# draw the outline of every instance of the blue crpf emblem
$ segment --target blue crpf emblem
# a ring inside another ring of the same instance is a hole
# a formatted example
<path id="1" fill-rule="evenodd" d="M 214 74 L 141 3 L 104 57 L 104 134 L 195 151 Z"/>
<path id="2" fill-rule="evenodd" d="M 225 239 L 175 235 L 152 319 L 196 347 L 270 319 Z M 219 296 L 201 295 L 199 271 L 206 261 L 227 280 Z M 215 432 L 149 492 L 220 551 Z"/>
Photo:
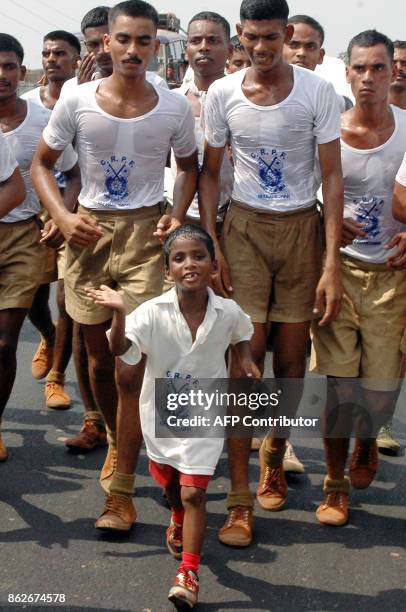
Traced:
<path id="1" fill-rule="evenodd" d="M 381 230 L 380 225 L 380 217 L 384 201 L 383 199 L 379 199 L 374 196 L 370 197 L 366 196 L 361 196 L 363 197 L 354 199 L 356 221 L 364 225 L 363 230 L 368 236 L 364 238 L 357 239 L 353 242 L 363 243 L 368 242 L 379 234 Z"/>
<path id="2" fill-rule="evenodd" d="M 109 199 L 113 201 L 120 201 L 124 199 L 128 196 L 128 178 L 130 171 L 135 165 L 134 161 L 129 159 L 125 156 L 118 157 L 114 155 L 108 160 L 101 160 L 100 163 L 103 168 L 106 177 L 105 180 L 105 185 L 106 191 L 104 195 Z"/>
<path id="3" fill-rule="evenodd" d="M 260 185 L 265 192 L 274 198 L 285 199 L 289 198 L 289 192 L 287 188 L 284 176 L 284 171 L 283 162 L 286 156 L 286 152 L 279 152 L 275 149 L 268 151 L 262 148 L 259 152 L 252 153 L 251 157 L 256 160 L 258 167 L 258 174 Z"/>

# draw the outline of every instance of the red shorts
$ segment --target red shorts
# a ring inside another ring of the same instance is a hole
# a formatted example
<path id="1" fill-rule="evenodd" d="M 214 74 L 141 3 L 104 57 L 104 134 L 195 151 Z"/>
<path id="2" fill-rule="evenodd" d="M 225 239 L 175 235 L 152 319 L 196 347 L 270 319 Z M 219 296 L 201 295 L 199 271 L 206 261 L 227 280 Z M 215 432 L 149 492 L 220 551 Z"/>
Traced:
<path id="1" fill-rule="evenodd" d="M 149 459 L 149 471 L 154 480 L 166 489 L 174 479 L 178 479 L 181 486 L 186 486 L 199 488 L 205 490 L 207 489 L 211 476 L 207 475 L 185 474 L 166 464 L 161 464 Z"/>

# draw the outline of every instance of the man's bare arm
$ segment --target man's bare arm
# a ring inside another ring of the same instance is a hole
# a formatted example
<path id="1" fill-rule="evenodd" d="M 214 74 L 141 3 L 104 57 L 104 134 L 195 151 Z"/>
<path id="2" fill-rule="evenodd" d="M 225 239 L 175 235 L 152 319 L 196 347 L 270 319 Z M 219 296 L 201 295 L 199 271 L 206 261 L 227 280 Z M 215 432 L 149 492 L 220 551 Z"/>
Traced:
<path id="1" fill-rule="evenodd" d="M 227 297 L 232 290 L 228 266 L 226 261 L 221 251 L 216 232 L 216 225 L 217 215 L 220 193 L 220 171 L 225 150 L 225 147 L 211 147 L 206 140 L 205 147 L 203 166 L 199 181 L 199 209 L 201 222 L 205 230 L 209 233 L 213 240 L 215 247 L 216 257 L 218 264 L 218 268 L 214 278 L 214 287 L 217 293 Z"/>
<path id="2" fill-rule="evenodd" d="M 325 325 L 336 319 L 341 308 L 342 289 L 340 265 L 340 247 L 342 235 L 343 219 L 343 194 L 344 188 L 342 175 L 340 141 L 337 139 L 328 143 L 319 145 L 318 149 L 322 178 L 322 185 L 324 208 L 325 237 L 326 241 L 325 267 L 316 292 L 315 311 L 321 312 L 324 308 L 324 315 L 320 321 L 319 325 Z"/>
<path id="3" fill-rule="evenodd" d="M 197 150 L 192 155 L 182 158 L 176 158 L 177 168 L 177 174 L 174 187 L 173 200 L 173 207 L 170 215 L 164 215 L 159 221 L 155 234 L 160 240 L 164 240 L 168 235 L 184 222 L 185 216 L 197 190 L 198 168 Z"/>
<path id="4" fill-rule="evenodd" d="M 17 167 L 8 179 L 0 183 L 0 219 L 4 217 L 12 210 L 22 203 L 26 196 L 26 191 L 24 182 L 18 167 Z"/>
<path id="5" fill-rule="evenodd" d="M 38 195 L 41 201 L 69 244 L 85 248 L 100 238 L 102 233 L 95 220 L 88 215 L 84 214 L 74 214 L 67 210 L 59 190 L 54 176 L 53 169 L 62 152 L 50 148 L 41 136 L 31 167 L 31 179 Z"/>
<path id="6" fill-rule="evenodd" d="M 395 185 L 392 204 L 392 213 L 394 218 L 399 222 L 406 223 L 406 187 L 395 181 Z"/>

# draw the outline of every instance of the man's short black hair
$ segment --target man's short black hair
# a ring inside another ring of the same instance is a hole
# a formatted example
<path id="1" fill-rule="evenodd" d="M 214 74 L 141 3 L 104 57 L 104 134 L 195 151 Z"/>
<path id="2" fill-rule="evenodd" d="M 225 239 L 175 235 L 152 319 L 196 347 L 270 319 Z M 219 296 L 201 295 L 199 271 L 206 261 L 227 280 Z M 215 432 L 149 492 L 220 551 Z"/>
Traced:
<path id="1" fill-rule="evenodd" d="M 108 16 L 110 8 L 107 6 L 99 6 L 92 9 L 86 13 L 81 22 L 80 28 L 83 34 L 87 28 L 94 27 L 100 27 L 108 25 Z"/>
<path id="2" fill-rule="evenodd" d="M 203 11 L 193 16 L 188 25 L 188 31 L 191 23 L 198 21 L 208 21 L 216 23 L 221 25 L 226 35 L 227 40 L 230 40 L 231 32 L 230 25 L 228 21 L 223 17 L 217 13 L 209 11 Z"/>
<path id="3" fill-rule="evenodd" d="M 242 23 L 245 20 L 253 20 L 257 21 L 278 19 L 286 22 L 289 15 L 289 8 L 286 0 L 243 0 L 240 9 L 240 19 Z"/>
<path id="4" fill-rule="evenodd" d="M 392 42 L 394 43 L 393 44 L 395 49 L 406 49 L 406 41 L 396 40 Z"/>
<path id="5" fill-rule="evenodd" d="M 288 18 L 288 23 L 293 25 L 298 24 L 303 24 L 307 25 L 315 30 L 319 33 L 321 40 L 321 45 L 323 45 L 325 37 L 325 33 L 323 28 L 320 23 L 313 18 L 307 15 L 295 15 Z"/>
<path id="6" fill-rule="evenodd" d="M 110 9 L 108 18 L 109 28 L 111 27 L 118 16 L 123 15 L 131 17 L 141 17 L 149 19 L 153 22 L 156 28 L 158 28 L 159 20 L 158 12 L 156 10 L 153 6 L 142 0 L 127 0 L 116 5 Z"/>
<path id="7" fill-rule="evenodd" d="M 63 30 L 56 30 L 49 33 L 45 35 L 43 39 L 43 43 L 49 40 L 55 41 L 56 40 L 62 40 L 69 44 L 76 52 L 80 55 L 81 50 L 80 43 L 77 37 L 71 33 Z"/>
<path id="8" fill-rule="evenodd" d="M 165 266 L 169 268 L 169 262 L 171 247 L 174 241 L 179 238 L 183 238 L 191 240 L 198 240 L 202 242 L 209 252 L 210 258 L 213 262 L 215 259 L 215 252 L 213 240 L 210 236 L 204 229 L 197 225 L 191 224 L 183 224 L 173 231 L 165 240 L 163 247 L 165 262 Z"/>
<path id="9" fill-rule="evenodd" d="M 392 41 L 385 35 L 374 29 L 364 31 L 358 34 L 352 38 L 348 46 L 347 53 L 347 61 L 350 62 L 351 58 L 352 49 L 356 46 L 369 48 L 378 45 L 384 45 L 387 49 L 389 57 L 393 62 L 394 50 L 394 45 Z"/>
<path id="10" fill-rule="evenodd" d="M 20 42 L 14 37 L 6 33 L 0 33 L 0 52 L 14 52 L 22 65 L 24 58 L 24 50 Z"/>

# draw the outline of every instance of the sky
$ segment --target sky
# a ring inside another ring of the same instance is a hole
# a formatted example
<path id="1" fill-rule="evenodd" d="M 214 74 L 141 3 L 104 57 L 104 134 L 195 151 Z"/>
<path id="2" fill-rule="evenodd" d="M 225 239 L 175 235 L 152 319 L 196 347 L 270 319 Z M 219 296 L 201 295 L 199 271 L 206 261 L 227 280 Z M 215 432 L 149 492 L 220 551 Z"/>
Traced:
<path id="1" fill-rule="evenodd" d="M 336 2 L 329 0 L 288 0 L 291 15 L 298 14 L 309 14 L 320 22 L 326 30 L 325 48 L 328 54 L 336 56 L 340 52 L 344 51 L 351 37 L 365 29 L 376 28 L 393 39 L 406 39 L 406 2 L 402 0 L 358 0 L 340 0 Z M 81 19 L 85 13 L 96 5 L 95 0 L 1 0 L 0 7 L 1 30 L 15 36 L 22 44 L 25 50 L 25 63 L 28 68 L 39 68 L 41 60 L 42 38 L 47 32 L 57 29 L 63 29 L 73 32 L 79 31 Z M 189 19 L 195 14 L 203 10 L 215 10 L 229 20 L 233 34 L 239 15 L 240 0 L 203 1 L 195 0 L 156 0 L 152 3 L 159 12 L 169 11 L 174 12 L 181 20 L 182 27 L 186 28 Z M 101 0 L 99 2 L 112 7 L 116 2 L 109 0 Z"/>

